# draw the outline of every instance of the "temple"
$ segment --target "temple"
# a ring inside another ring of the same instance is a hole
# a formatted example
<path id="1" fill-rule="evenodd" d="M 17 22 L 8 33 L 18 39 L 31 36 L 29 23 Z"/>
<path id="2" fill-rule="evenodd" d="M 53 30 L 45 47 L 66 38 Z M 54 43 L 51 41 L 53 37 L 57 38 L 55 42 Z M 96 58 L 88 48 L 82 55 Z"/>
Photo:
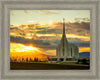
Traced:
<path id="1" fill-rule="evenodd" d="M 63 19 L 63 32 L 60 44 L 57 46 L 56 51 L 56 57 L 57 61 L 63 61 L 68 62 L 66 61 L 77 62 L 78 61 L 79 55 L 78 47 L 75 45 L 71 43 L 68 43 L 68 41 L 66 37 L 65 26 L 65 19 Z"/>

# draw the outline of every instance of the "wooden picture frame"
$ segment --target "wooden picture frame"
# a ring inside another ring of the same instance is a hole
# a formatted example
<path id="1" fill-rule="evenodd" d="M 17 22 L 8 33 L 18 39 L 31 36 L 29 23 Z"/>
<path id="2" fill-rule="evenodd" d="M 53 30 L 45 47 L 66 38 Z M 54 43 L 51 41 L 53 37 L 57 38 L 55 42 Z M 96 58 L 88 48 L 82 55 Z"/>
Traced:
<path id="1" fill-rule="evenodd" d="M 100 15 L 99 17 L 100 11 L 100 7 L 99 9 L 100 4 L 100 0 L 0 0 L 0 80 L 15 80 L 13 79 L 22 80 L 49 80 L 47 79 L 54 80 L 88 80 L 92 79 L 95 80 L 99 80 L 100 78 L 100 64 L 99 60 L 100 54 L 99 44 L 100 40 L 99 32 L 100 28 L 99 29 L 100 23 Z M 10 10 L 90 10 L 91 13 L 90 18 L 91 16 L 90 23 L 90 70 L 10 70 L 10 50 L 10 27 L 9 29 L 10 23 Z"/>

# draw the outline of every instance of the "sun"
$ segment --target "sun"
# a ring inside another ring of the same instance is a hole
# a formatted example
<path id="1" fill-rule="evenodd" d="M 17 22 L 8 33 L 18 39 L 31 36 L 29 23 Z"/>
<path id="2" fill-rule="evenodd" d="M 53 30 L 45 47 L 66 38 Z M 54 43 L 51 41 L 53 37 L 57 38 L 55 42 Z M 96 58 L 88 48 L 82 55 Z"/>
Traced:
<path id="1" fill-rule="evenodd" d="M 41 51 L 37 48 L 32 46 L 26 46 L 22 44 L 18 43 L 10 43 L 10 52 L 38 52 Z"/>
<path id="2" fill-rule="evenodd" d="M 30 46 L 24 48 L 27 50 L 30 51 L 39 51 L 37 48 Z"/>

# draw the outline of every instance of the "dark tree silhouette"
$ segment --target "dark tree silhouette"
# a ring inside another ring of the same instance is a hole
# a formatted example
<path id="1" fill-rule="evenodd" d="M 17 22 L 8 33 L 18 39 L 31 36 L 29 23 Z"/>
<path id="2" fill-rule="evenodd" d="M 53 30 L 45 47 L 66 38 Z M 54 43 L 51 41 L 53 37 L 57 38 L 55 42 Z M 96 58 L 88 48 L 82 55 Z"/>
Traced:
<path id="1" fill-rule="evenodd" d="M 36 60 L 38 63 L 38 56 Z"/>
<path id="2" fill-rule="evenodd" d="M 35 57 L 34 60 L 34 62 L 38 62 L 38 57 Z"/>
<path id="3" fill-rule="evenodd" d="M 22 58 L 22 61 L 24 61 L 24 58 Z"/>
<path id="4" fill-rule="evenodd" d="M 34 63 L 36 61 L 36 57 L 34 57 Z"/>
<path id="5" fill-rule="evenodd" d="M 28 62 L 28 58 L 26 58 L 26 62 Z"/>
<path id="6" fill-rule="evenodd" d="M 85 59 L 83 59 L 82 62 L 82 64 L 87 64 L 87 60 Z"/>
<path id="7" fill-rule="evenodd" d="M 77 64 L 81 63 L 80 62 L 80 59 L 79 58 Z"/>
<path id="8" fill-rule="evenodd" d="M 33 61 L 30 57 L 30 62 L 34 62 Z"/>

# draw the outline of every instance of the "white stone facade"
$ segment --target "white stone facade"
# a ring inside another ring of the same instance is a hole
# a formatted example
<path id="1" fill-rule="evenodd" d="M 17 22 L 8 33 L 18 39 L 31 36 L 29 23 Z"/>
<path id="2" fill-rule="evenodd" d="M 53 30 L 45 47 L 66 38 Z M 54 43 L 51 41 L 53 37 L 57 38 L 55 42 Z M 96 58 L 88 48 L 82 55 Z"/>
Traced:
<path id="1" fill-rule="evenodd" d="M 69 43 L 68 43 L 65 33 L 65 23 L 63 23 L 63 33 L 60 44 L 57 46 L 56 51 L 56 55 L 57 61 L 78 61 L 79 55 L 79 51 L 77 46 L 73 44 Z"/>

